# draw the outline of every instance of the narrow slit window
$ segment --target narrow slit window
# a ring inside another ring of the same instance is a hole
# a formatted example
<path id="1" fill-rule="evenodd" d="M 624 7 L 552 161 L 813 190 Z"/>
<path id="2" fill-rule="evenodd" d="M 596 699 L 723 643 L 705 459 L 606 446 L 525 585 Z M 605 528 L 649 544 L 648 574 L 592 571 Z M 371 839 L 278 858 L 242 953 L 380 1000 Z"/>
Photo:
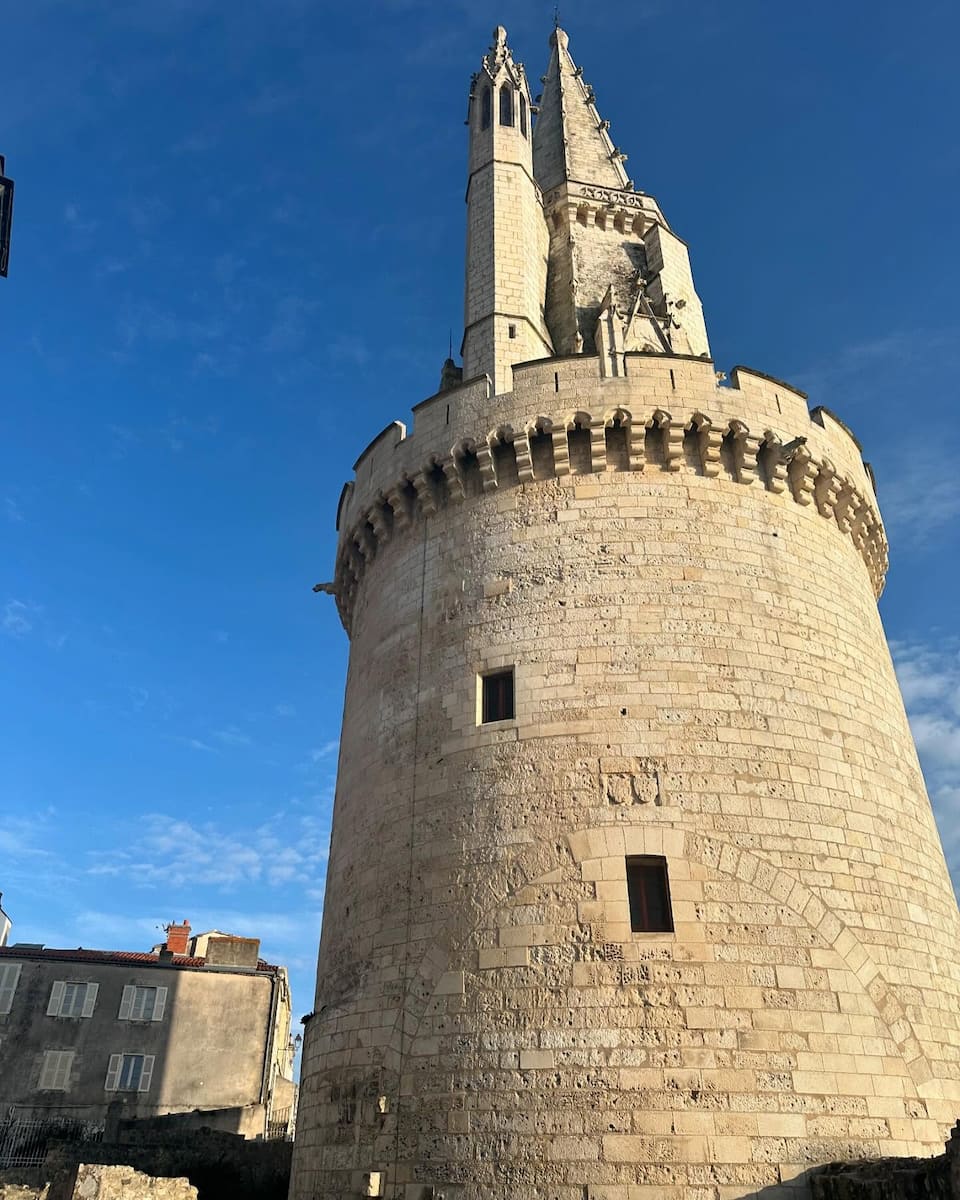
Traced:
<path id="1" fill-rule="evenodd" d="M 501 126 L 508 126 L 512 127 L 514 124 L 514 116 L 513 89 L 510 84 L 505 84 L 500 88 L 499 101 L 499 118 Z"/>
<path id="2" fill-rule="evenodd" d="M 513 719 L 515 714 L 514 695 L 514 675 L 513 668 L 482 677 L 482 723 L 487 723 Z"/>
<path id="3" fill-rule="evenodd" d="M 522 136 L 527 139 L 528 132 L 527 103 L 522 93 L 519 99 L 519 106 L 520 128 Z"/>
<path id="4" fill-rule="evenodd" d="M 484 87 L 481 98 L 481 130 L 485 130 L 489 128 L 491 123 L 491 112 L 492 106 L 491 91 L 489 87 Z"/>
<path id="5" fill-rule="evenodd" d="M 635 932 L 674 932 L 674 927 L 670 900 L 667 862 L 664 857 L 650 856 L 631 856 L 626 859 L 626 868 L 631 930 Z"/>

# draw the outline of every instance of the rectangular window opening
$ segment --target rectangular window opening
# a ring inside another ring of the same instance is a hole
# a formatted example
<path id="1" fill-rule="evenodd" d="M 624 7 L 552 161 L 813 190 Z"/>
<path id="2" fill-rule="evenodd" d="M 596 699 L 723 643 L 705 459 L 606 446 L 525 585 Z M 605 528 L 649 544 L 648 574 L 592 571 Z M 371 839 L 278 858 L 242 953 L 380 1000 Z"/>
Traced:
<path id="1" fill-rule="evenodd" d="M 21 963 L 8 963 L 0 965 L 0 1015 L 5 1015 L 11 1011 L 21 970 Z"/>
<path id="2" fill-rule="evenodd" d="M 482 723 L 487 723 L 513 719 L 515 715 L 514 692 L 514 670 L 509 669 L 482 676 Z"/>
<path id="3" fill-rule="evenodd" d="M 86 983 L 70 981 L 55 981 L 52 985 L 50 997 L 47 1008 L 47 1015 L 55 1017 L 84 1018 L 92 1017 L 96 1006 L 99 985 L 95 983 Z"/>
<path id="4" fill-rule="evenodd" d="M 106 1091 L 133 1091 L 144 1092 L 149 1091 L 154 1067 L 155 1056 L 135 1053 L 118 1053 L 110 1056 L 105 1086 Z"/>
<path id="5" fill-rule="evenodd" d="M 162 1019 L 166 1003 L 167 987 L 140 987 L 128 984 L 123 990 L 119 1014 L 119 1020 L 148 1021 L 157 1021 Z"/>
<path id="6" fill-rule="evenodd" d="M 626 858 L 626 868 L 631 930 L 635 932 L 673 932 L 674 928 L 670 898 L 667 864 L 666 858 L 657 856 L 631 856 Z"/>

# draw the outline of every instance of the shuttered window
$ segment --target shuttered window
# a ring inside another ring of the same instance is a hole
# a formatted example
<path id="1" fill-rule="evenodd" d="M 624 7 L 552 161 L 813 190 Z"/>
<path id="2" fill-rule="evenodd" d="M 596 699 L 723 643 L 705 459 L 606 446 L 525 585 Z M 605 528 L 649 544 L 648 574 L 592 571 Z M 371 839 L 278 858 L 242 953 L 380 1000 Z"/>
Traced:
<path id="1" fill-rule="evenodd" d="M 69 1091 L 71 1073 L 74 1057 L 74 1051 L 66 1050 L 46 1050 L 44 1054 L 39 1083 L 39 1090 Z"/>
<path id="2" fill-rule="evenodd" d="M 8 1014 L 11 1010 L 21 970 L 21 963 L 7 963 L 0 966 L 0 1014 Z"/>
<path id="3" fill-rule="evenodd" d="M 46 1015 L 58 1017 L 92 1017 L 95 1009 L 99 985 L 95 983 L 83 983 L 68 981 L 55 981 L 52 986 Z"/>
<path id="4" fill-rule="evenodd" d="M 151 1084 L 155 1060 L 155 1056 L 127 1053 L 110 1055 L 105 1085 L 105 1091 L 128 1091 L 147 1092 Z"/>
<path id="5" fill-rule="evenodd" d="M 120 1020 L 147 1021 L 160 1021 L 164 1014 L 168 989 L 164 987 L 140 987 L 129 985 L 124 987 L 118 1016 Z"/>

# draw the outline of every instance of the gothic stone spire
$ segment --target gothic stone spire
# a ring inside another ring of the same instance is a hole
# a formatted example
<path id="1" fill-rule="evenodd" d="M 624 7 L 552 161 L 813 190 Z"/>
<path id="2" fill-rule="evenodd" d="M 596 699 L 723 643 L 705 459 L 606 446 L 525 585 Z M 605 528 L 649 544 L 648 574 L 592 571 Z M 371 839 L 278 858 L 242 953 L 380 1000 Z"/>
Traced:
<path id="1" fill-rule="evenodd" d="M 551 57 L 546 75 L 534 137 L 534 165 L 537 182 L 545 192 L 561 183 L 571 180 L 628 191 L 631 186 L 623 166 L 623 157 L 613 143 L 607 131 L 608 125 L 598 114 L 592 89 L 583 81 L 581 69 L 576 66 L 568 50 L 569 39 L 565 31 L 558 26 L 550 37 Z"/>
<path id="2" fill-rule="evenodd" d="M 635 191 L 623 168 L 624 155 L 615 147 L 596 108 L 594 96 L 570 54 L 568 36 L 559 26 L 550 37 L 552 51 L 533 140 L 534 174 L 542 193 L 544 213 L 550 237 L 544 315 L 555 354 L 598 353 L 604 374 L 623 374 L 625 354 L 633 352 L 702 356 L 710 354 L 701 306 L 695 291 L 685 244 L 672 233 L 654 198 Z"/>

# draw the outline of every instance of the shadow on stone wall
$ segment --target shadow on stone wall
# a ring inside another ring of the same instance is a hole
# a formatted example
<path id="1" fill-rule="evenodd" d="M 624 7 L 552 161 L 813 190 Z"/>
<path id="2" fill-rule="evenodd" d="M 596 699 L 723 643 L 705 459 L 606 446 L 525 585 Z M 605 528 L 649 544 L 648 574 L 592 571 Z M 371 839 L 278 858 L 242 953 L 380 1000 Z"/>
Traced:
<path id="1" fill-rule="evenodd" d="M 43 1167 L 5 1171 L 2 1176 L 9 1181 L 35 1186 L 50 1184 L 46 1200 L 71 1200 L 79 1163 L 127 1166 L 152 1177 L 186 1178 L 198 1191 L 198 1200 L 286 1200 L 289 1183 L 292 1142 L 249 1140 L 239 1134 L 197 1126 L 206 1113 L 138 1121 L 119 1121 L 110 1131 L 110 1141 L 81 1145 L 67 1141 L 50 1141 Z"/>
<path id="2" fill-rule="evenodd" d="M 960 1200 L 960 1121 L 953 1129 L 944 1154 L 930 1159 L 910 1158 L 890 1158 L 848 1163 L 833 1163 L 812 1173 L 810 1181 L 813 1200 Z"/>

